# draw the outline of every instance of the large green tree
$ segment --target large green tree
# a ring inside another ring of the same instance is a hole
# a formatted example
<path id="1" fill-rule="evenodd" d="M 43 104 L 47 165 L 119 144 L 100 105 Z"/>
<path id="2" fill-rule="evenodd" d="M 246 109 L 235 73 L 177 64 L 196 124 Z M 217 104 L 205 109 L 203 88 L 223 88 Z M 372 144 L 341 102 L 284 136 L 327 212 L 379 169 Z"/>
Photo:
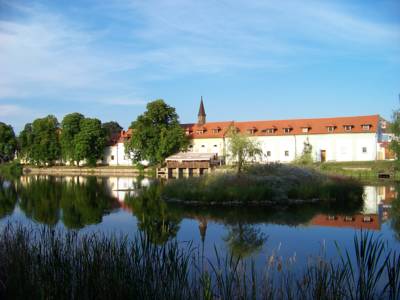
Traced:
<path id="1" fill-rule="evenodd" d="M 262 155 L 262 150 L 258 142 L 252 139 L 245 134 L 239 133 L 236 128 L 230 128 L 228 134 L 229 141 L 228 148 L 228 155 L 231 157 L 232 161 L 236 163 L 237 169 L 237 173 L 241 173 L 246 163 L 257 160 L 255 159 Z"/>
<path id="2" fill-rule="evenodd" d="M 0 122 L 0 163 L 9 161 L 13 159 L 17 148 L 17 140 L 13 129 L 11 125 L 8 125 L 2 122 Z"/>
<path id="3" fill-rule="evenodd" d="M 390 125 L 390 129 L 393 134 L 394 134 L 395 138 L 391 141 L 390 145 L 390 149 L 396 156 L 398 162 L 400 162 L 400 110 L 395 110 L 392 117 L 392 122 Z"/>
<path id="4" fill-rule="evenodd" d="M 27 123 L 24 128 L 20 133 L 18 137 L 18 144 L 19 150 L 18 157 L 23 159 L 30 163 L 31 159 L 31 153 L 33 141 L 32 123 Z"/>
<path id="5" fill-rule="evenodd" d="M 181 150 L 186 149 L 188 142 L 187 138 L 182 128 L 179 123 L 179 118 L 174 108 L 168 105 L 161 99 L 148 103 L 146 112 L 139 116 L 136 121 L 132 122 L 130 127 L 133 131 L 132 138 L 126 142 L 125 147 L 127 153 L 132 153 L 134 161 L 137 163 L 141 161 L 146 160 L 153 164 L 159 163 L 163 162 L 165 158 Z"/>
<path id="6" fill-rule="evenodd" d="M 110 121 L 110 122 L 103 123 L 102 126 L 104 130 L 107 142 L 109 142 L 118 136 L 123 128 L 118 123 L 114 121 Z"/>
<path id="7" fill-rule="evenodd" d="M 61 150 L 59 140 L 59 125 L 55 116 L 50 115 L 46 117 L 37 119 L 32 123 L 32 126 L 28 125 L 25 127 L 26 131 L 22 133 L 22 137 L 19 138 L 22 142 L 20 146 L 24 145 L 22 150 L 25 154 L 28 161 L 38 165 L 53 164 L 56 160 L 60 159 Z"/>
<path id="8" fill-rule="evenodd" d="M 102 157 L 106 141 L 104 131 L 101 125 L 101 121 L 97 119 L 93 118 L 86 118 L 81 120 L 80 125 L 80 132 L 75 135 L 74 142 L 75 146 L 74 155 L 75 155 L 74 160 L 78 162 L 82 160 L 86 160 L 87 164 L 92 165 L 96 165 L 97 160 L 101 159 Z"/>
<path id="9" fill-rule="evenodd" d="M 66 161 L 73 162 L 75 155 L 75 137 L 80 131 L 80 124 L 84 116 L 79 113 L 72 113 L 66 115 L 63 119 L 61 123 L 61 130 L 60 139 L 62 158 Z"/>

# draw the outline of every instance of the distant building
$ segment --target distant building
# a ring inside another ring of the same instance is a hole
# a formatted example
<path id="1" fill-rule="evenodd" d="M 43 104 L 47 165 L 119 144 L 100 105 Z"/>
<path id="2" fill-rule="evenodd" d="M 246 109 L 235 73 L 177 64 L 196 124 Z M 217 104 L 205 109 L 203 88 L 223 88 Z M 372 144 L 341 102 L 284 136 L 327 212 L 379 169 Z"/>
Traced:
<path id="1" fill-rule="evenodd" d="M 319 162 L 331 161 L 333 162 L 382 160 L 392 158 L 388 150 L 388 144 L 393 135 L 387 132 L 387 122 L 378 115 L 346 117 L 321 118 L 238 122 L 234 121 L 214 122 L 207 122 L 203 99 L 201 97 L 197 123 L 181 124 L 190 142 L 188 152 L 201 153 L 212 153 L 224 158 L 229 162 L 229 138 L 228 133 L 231 128 L 235 128 L 238 132 L 246 134 L 251 138 L 256 140 L 261 146 L 263 153 L 259 160 L 264 163 L 273 162 L 280 162 L 285 163 L 290 162 L 301 156 L 305 148 L 311 146 L 313 160 Z M 112 165 L 132 165 L 131 155 L 125 153 L 124 142 L 131 137 L 132 131 L 122 131 L 119 137 L 105 151 L 105 163 Z"/>

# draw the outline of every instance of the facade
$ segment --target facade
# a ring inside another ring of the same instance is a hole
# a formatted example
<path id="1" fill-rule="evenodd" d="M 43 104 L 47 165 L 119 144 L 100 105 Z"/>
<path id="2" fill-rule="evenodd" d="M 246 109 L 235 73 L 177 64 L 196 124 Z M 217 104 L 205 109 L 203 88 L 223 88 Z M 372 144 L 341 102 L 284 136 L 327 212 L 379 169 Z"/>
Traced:
<path id="1" fill-rule="evenodd" d="M 381 121 L 379 115 L 327 118 L 283 120 L 272 121 L 230 122 L 206 122 L 203 102 L 201 102 L 198 123 L 182 125 L 191 141 L 189 151 L 200 153 L 215 153 L 222 157 L 226 157 L 229 162 L 229 141 L 228 132 L 230 128 L 235 128 L 237 132 L 244 133 L 259 143 L 263 151 L 263 155 L 258 160 L 262 162 L 290 162 L 301 156 L 307 146 L 311 149 L 313 160 L 322 162 L 329 161 L 369 161 L 384 157 L 377 152 L 382 150 L 379 144 L 382 138 L 382 132 L 380 127 Z M 200 116 L 201 111 L 204 115 Z"/>
<path id="2" fill-rule="evenodd" d="M 261 163 L 276 162 L 287 163 L 295 160 L 301 156 L 306 148 L 311 149 L 311 154 L 314 161 L 319 162 L 329 161 L 333 162 L 381 160 L 390 158 L 388 152 L 387 141 L 390 137 L 385 131 L 386 122 L 378 115 L 344 117 L 263 121 L 238 122 L 234 121 L 218 122 L 207 122 L 203 99 L 201 99 L 197 123 L 187 124 L 181 124 L 190 142 L 188 152 L 216 154 L 222 159 L 229 163 L 229 137 L 228 132 L 233 128 L 238 132 L 246 134 L 252 139 L 256 140 L 262 148 L 263 154 L 258 159 Z M 106 150 L 104 163 L 115 166 L 126 166 L 133 165 L 129 155 L 125 154 L 124 143 L 131 136 L 132 131 L 122 131 L 120 135 Z"/>

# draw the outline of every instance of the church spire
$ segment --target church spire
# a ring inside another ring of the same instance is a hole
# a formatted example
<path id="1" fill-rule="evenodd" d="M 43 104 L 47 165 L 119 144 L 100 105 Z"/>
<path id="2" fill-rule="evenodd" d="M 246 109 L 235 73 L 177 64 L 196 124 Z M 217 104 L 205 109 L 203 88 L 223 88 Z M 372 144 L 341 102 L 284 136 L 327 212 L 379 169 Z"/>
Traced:
<path id="1" fill-rule="evenodd" d="M 206 122 L 206 115 L 203 102 L 203 98 L 201 96 L 201 100 L 198 116 L 198 125 L 204 125 Z"/>

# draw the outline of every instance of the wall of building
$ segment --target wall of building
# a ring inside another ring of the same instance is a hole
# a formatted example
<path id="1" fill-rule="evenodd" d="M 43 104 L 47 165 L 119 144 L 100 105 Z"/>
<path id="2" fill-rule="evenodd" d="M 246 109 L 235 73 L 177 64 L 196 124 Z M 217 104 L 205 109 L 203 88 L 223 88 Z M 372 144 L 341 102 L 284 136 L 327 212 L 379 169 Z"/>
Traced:
<path id="1" fill-rule="evenodd" d="M 128 154 L 125 153 L 125 150 L 124 143 L 118 143 L 114 145 L 106 147 L 105 149 L 104 158 L 104 163 L 109 165 L 112 166 L 130 166 L 134 165 Z"/>
<path id="2" fill-rule="evenodd" d="M 377 159 L 377 133 L 350 133 L 346 134 L 331 134 L 309 135 L 266 136 L 250 137 L 259 143 L 263 151 L 263 155 L 259 160 L 262 162 L 281 162 L 285 163 L 293 161 L 303 153 L 305 143 L 309 143 L 312 147 L 312 154 L 314 161 L 321 161 L 321 151 L 325 151 L 325 157 L 326 161 L 369 161 Z M 225 152 L 224 149 L 229 149 L 229 138 L 216 138 L 214 139 L 194 139 L 190 142 L 192 146 L 191 151 L 199 153 L 218 153 L 219 156 L 224 156 Z"/>

